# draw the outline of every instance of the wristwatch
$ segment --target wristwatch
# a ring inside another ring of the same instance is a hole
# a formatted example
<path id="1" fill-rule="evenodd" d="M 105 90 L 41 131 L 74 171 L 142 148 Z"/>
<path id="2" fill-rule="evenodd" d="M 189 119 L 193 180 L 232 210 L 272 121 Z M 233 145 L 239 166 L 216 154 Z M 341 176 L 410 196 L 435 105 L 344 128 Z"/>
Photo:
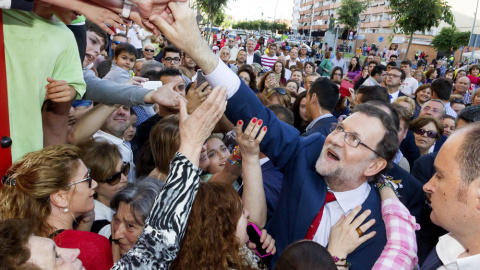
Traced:
<path id="1" fill-rule="evenodd" d="M 128 19 L 130 14 L 132 4 L 133 3 L 127 0 L 124 0 L 124 4 L 121 16 L 127 19 Z"/>

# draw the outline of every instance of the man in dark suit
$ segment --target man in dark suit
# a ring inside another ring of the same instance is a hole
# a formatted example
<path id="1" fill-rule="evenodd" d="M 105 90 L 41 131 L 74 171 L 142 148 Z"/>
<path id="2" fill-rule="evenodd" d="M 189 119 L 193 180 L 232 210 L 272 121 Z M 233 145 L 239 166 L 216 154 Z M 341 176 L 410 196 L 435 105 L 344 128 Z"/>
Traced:
<path id="1" fill-rule="evenodd" d="M 261 119 L 257 124 L 267 126 L 268 130 L 260 146 L 261 150 L 284 175 L 278 203 L 272 218 L 267 227 L 270 233 L 276 241 L 277 252 L 273 259 L 273 265 L 281 252 L 291 243 L 307 238 L 327 246 L 331 228 L 344 214 L 349 214 L 357 205 L 372 211 L 369 218 L 375 218 L 375 224 L 364 232 L 359 241 L 363 243 L 347 256 L 346 260 L 351 263 L 350 270 L 371 269 L 386 245 L 386 231 L 381 212 L 381 201 L 378 193 L 369 181 L 385 172 L 388 162 L 393 159 L 398 147 L 398 142 L 396 129 L 390 116 L 382 110 L 369 104 L 356 105 L 356 112 L 346 119 L 327 137 L 317 133 L 306 137 L 299 137 L 299 131 L 278 119 L 273 112 L 264 107 L 248 86 L 210 51 L 208 45 L 201 37 L 195 24 L 195 13 L 187 7 L 174 4 L 170 4 L 173 13 L 183 13 L 178 18 L 179 23 L 169 26 L 163 23 L 157 24 L 170 41 L 191 56 L 205 74 L 206 79 L 212 87 L 226 86 L 228 103 L 226 115 L 233 124 L 240 120 L 247 124 L 253 118 Z M 330 80 L 315 81 L 313 88 L 317 84 L 334 84 Z M 370 231 L 376 231 L 375 236 L 367 237 Z M 323 89 L 323 85 L 318 86 Z"/>
<path id="2" fill-rule="evenodd" d="M 253 63 L 257 63 L 261 65 L 261 56 L 257 54 L 255 54 L 255 49 L 256 43 L 254 39 L 248 39 L 246 47 L 247 47 L 247 55 L 246 64 L 250 65 Z"/>
<path id="3" fill-rule="evenodd" d="M 312 121 L 306 129 L 306 132 L 301 136 L 305 137 L 315 133 L 319 133 L 327 137 L 330 133 L 330 129 L 333 123 L 337 123 L 337 119 L 330 113 L 335 107 L 338 101 L 339 93 L 338 87 L 334 84 L 325 83 L 319 84 L 313 83 L 306 96 L 306 108 L 307 114 Z M 328 78 L 319 78 L 314 82 L 328 80 Z M 327 86 L 323 88 L 318 88 L 321 85 Z"/>
<path id="4" fill-rule="evenodd" d="M 390 97 L 390 102 L 394 102 L 397 98 L 401 96 L 406 96 L 399 89 L 406 77 L 405 71 L 397 67 L 393 67 L 388 73 L 387 77 L 385 81 L 388 93 L 389 93 Z"/>

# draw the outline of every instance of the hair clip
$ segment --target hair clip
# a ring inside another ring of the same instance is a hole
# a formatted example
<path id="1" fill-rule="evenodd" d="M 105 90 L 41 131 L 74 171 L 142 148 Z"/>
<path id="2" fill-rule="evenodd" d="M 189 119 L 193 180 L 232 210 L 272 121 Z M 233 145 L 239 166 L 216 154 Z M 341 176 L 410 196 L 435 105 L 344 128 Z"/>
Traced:
<path id="1" fill-rule="evenodd" d="M 3 176 L 2 180 L 2 184 L 4 185 L 15 186 L 16 184 L 16 179 L 11 179 L 9 175 L 4 175 L 6 176 Z"/>

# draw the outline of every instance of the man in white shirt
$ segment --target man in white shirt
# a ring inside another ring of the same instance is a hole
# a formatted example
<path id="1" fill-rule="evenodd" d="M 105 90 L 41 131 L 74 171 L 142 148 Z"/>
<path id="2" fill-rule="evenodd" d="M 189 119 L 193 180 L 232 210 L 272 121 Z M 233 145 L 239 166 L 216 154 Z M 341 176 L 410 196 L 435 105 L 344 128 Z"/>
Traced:
<path id="1" fill-rule="evenodd" d="M 407 60 L 403 60 L 400 65 L 401 69 L 405 71 L 406 77 L 404 81 L 402 83 L 400 90 L 402 92 L 406 95 L 412 98 L 415 92 L 418 87 L 418 81 L 414 78 L 412 77 L 411 72 L 412 65 L 411 61 Z"/>
<path id="2" fill-rule="evenodd" d="M 445 106 L 446 114 L 451 116 L 455 118 L 457 117 L 457 113 L 451 108 L 450 103 L 450 99 L 453 87 L 452 84 L 449 79 L 443 78 L 438 78 L 431 83 L 431 87 L 432 93 L 431 98 L 433 99 L 437 99 L 441 100 L 444 104 Z"/>
<path id="3" fill-rule="evenodd" d="M 346 74 L 347 70 L 347 66 L 346 62 L 344 58 L 341 57 L 343 56 L 342 52 L 337 51 L 336 56 L 336 58 L 332 59 L 332 71 L 333 69 L 333 68 L 338 67 L 342 68 L 343 72 L 343 74 Z"/>
<path id="4" fill-rule="evenodd" d="M 432 222 L 450 232 L 439 238 L 439 242 L 427 258 L 421 268 L 423 270 L 436 270 L 457 269 L 462 270 L 479 269 L 480 261 L 480 242 L 478 237 L 480 233 L 480 170 L 477 170 L 480 166 L 480 123 L 473 123 L 456 130 L 443 145 L 436 158 L 434 164 L 436 174 L 425 184 L 423 188 L 431 202 L 432 211 L 430 217 Z"/>
<path id="5" fill-rule="evenodd" d="M 229 61 L 236 61 L 236 58 L 239 51 L 238 45 L 236 45 L 235 39 L 233 37 L 229 37 L 228 40 L 228 47 L 230 50 L 230 56 L 231 54 Z"/>
<path id="6" fill-rule="evenodd" d="M 390 96 L 390 102 L 392 103 L 400 96 L 404 96 L 406 95 L 399 91 L 399 89 L 401 85 L 405 78 L 405 72 L 401 69 L 397 67 L 393 67 L 388 73 L 386 80 L 386 86 Z"/>
<path id="7" fill-rule="evenodd" d="M 141 40 L 142 36 L 142 31 L 143 31 L 138 25 L 134 24 L 132 26 L 132 21 L 127 24 L 128 29 L 127 34 L 128 43 L 129 43 L 134 46 L 137 50 L 137 58 L 142 58 L 142 48 L 143 48 Z"/>

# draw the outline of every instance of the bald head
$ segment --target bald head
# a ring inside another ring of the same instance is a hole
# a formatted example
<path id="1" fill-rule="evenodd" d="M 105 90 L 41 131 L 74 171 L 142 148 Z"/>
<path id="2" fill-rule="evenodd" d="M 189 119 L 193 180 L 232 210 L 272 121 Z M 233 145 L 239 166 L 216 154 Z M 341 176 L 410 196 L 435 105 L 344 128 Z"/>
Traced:
<path id="1" fill-rule="evenodd" d="M 471 83 L 469 78 L 466 76 L 458 78 L 457 79 L 455 85 L 455 94 L 464 95 L 470 87 Z"/>

